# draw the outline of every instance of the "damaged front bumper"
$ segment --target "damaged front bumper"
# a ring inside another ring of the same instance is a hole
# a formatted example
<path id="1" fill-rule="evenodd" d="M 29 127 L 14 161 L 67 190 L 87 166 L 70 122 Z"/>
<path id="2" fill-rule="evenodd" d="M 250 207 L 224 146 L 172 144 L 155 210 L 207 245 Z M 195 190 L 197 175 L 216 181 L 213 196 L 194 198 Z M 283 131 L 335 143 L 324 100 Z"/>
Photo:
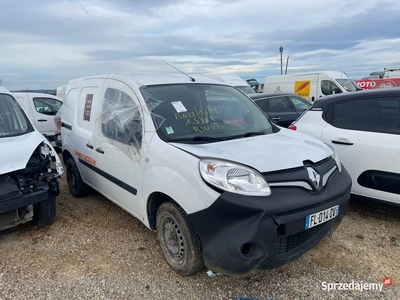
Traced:
<path id="1" fill-rule="evenodd" d="M 202 244 L 204 261 L 207 268 L 216 273 L 241 276 L 250 274 L 256 270 L 271 269 L 292 261 L 314 246 L 338 226 L 349 206 L 351 179 L 344 167 L 342 171 L 333 175 L 323 190 L 317 193 L 300 188 L 288 187 L 273 187 L 271 196 L 265 197 L 257 197 L 245 196 L 225 192 L 208 208 L 193 214 L 188 214 L 188 217 L 199 236 Z M 339 204 L 339 213 L 335 218 L 311 228 L 305 229 L 306 217 L 335 206 Z"/>

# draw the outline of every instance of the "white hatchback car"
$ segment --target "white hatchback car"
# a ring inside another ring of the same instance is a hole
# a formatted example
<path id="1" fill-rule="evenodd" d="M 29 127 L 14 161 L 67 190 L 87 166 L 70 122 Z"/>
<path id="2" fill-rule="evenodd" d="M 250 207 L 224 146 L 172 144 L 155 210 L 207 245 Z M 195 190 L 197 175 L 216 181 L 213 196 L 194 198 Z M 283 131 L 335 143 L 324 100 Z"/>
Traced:
<path id="1" fill-rule="evenodd" d="M 400 88 L 391 88 L 329 96 L 319 100 L 295 122 L 289 128 L 318 138 L 335 149 L 344 165 L 352 177 L 352 194 L 393 203 L 400 204 Z"/>

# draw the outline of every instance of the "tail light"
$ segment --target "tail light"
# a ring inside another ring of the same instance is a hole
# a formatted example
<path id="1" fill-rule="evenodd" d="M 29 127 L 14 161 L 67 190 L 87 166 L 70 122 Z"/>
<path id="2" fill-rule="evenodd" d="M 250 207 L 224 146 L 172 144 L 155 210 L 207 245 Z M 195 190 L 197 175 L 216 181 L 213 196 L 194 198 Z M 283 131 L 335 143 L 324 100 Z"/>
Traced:
<path id="1" fill-rule="evenodd" d="M 288 126 L 288 129 L 296 131 L 297 129 L 298 128 L 294 125 L 292 124 Z"/>

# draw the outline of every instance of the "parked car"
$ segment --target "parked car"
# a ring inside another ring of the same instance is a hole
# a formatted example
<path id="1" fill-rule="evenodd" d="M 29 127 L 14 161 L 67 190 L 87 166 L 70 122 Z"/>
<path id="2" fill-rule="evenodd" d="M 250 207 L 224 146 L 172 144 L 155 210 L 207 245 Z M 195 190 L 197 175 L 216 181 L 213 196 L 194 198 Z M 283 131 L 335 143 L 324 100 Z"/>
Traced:
<path id="1" fill-rule="evenodd" d="M 24 112 L 11 93 L 4 88 L 0 86 L 0 231 L 32 220 L 34 225 L 43 226 L 52 224 L 56 213 L 56 205 L 55 198 L 59 193 L 58 177 L 63 173 L 62 164 L 48 140 L 32 125 Z"/>
<path id="2" fill-rule="evenodd" d="M 248 83 L 253 89 L 256 93 L 262 93 L 263 91 L 264 84 L 259 83 L 256 79 L 248 79 L 246 80 Z"/>
<path id="3" fill-rule="evenodd" d="M 44 135 L 49 141 L 55 141 L 56 126 L 54 122 L 54 117 L 61 107 L 62 103 L 62 99 L 53 95 L 42 93 L 36 93 L 14 92 L 13 95 L 25 112 L 38 131 Z"/>
<path id="4" fill-rule="evenodd" d="M 318 101 L 289 128 L 311 135 L 332 146 L 337 152 L 352 178 L 352 194 L 400 204 L 400 88 L 382 89 L 334 95 L 325 98 Z"/>
<path id="5" fill-rule="evenodd" d="M 315 138 L 275 126 L 249 98 L 232 86 L 207 78 L 174 73 L 135 73 L 102 75 L 69 80 L 61 113 L 63 158 L 66 164 L 68 188 L 74 197 L 84 196 L 90 186 L 143 222 L 149 229 L 156 230 L 159 244 L 167 262 L 174 271 L 185 276 L 195 274 L 206 266 L 210 271 L 232 275 L 248 274 L 256 270 L 274 268 L 294 260 L 316 244 L 339 224 L 349 205 L 351 179 L 333 150 Z M 230 108 L 240 107 L 232 117 Z"/>
<path id="6" fill-rule="evenodd" d="M 247 95 L 265 112 L 265 114 L 269 117 L 271 121 L 278 125 L 283 127 L 287 127 L 299 117 L 304 111 L 308 109 L 311 105 L 308 101 L 292 93 L 260 93 L 258 94 Z"/>

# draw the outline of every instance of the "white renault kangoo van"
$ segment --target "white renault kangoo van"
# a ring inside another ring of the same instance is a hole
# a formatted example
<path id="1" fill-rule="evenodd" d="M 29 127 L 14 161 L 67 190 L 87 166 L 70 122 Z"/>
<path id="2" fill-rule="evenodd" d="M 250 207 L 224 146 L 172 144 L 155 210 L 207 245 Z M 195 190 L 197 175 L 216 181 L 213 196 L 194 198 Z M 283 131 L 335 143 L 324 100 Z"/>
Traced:
<path id="1" fill-rule="evenodd" d="M 207 267 L 210 271 L 232 275 L 247 275 L 257 270 L 274 268 L 294 260 L 316 244 L 339 224 L 349 205 L 351 180 L 332 148 L 314 138 L 273 125 L 256 104 L 233 86 L 207 78 L 174 73 L 137 73 L 101 75 L 69 80 L 62 109 L 62 145 L 69 189 L 72 195 L 80 197 L 86 194 L 89 187 L 99 192 L 145 224 L 148 228 L 157 232 L 158 240 L 166 260 L 172 269 L 182 275 L 192 275 Z"/>

